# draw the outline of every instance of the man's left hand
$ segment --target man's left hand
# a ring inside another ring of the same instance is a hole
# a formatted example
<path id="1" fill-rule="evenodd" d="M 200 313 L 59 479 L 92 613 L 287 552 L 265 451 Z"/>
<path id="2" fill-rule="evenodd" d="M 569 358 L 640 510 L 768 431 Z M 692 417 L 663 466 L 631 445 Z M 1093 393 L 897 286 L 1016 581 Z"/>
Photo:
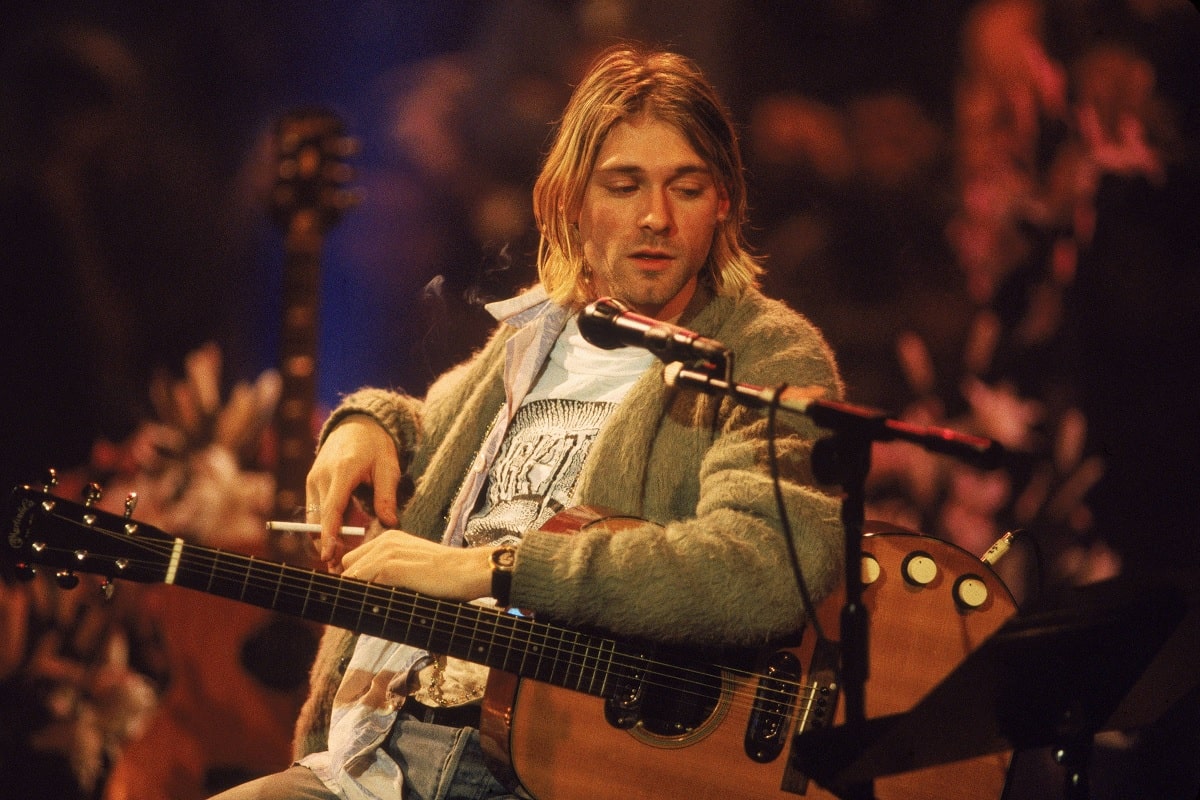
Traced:
<path id="1" fill-rule="evenodd" d="M 490 549 L 485 547 L 471 548 L 451 547 L 429 541 L 400 530 L 386 530 L 345 555 L 342 560 L 343 576 L 406 588 L 410 590 L 445 599 L 470 600 L 490 595 L 491 590 Z"/>

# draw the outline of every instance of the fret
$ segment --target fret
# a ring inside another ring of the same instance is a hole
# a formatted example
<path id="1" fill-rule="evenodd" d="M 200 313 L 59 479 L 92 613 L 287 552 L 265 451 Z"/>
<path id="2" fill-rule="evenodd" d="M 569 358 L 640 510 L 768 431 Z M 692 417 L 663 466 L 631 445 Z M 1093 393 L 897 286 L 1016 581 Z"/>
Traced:
<path id="1" fill-rule="evenodd" d="M 536 662 L 534 667 L 529 674 L 537 680 L 553 683 L 552 679 L 554 671 L 557 654 L 548 647 L 549 643 L 546 628 L 539 626 L 532 631 L 535 635 L 530 637 L 529 645 Z"/>
<path id="2" fill-rule="evenodd" d="M 367 597 L 370 591 L 369 587 L 364 590 L 363 597 L 358 604 L 358 612 L 355 624 L 351 629 L 359 632 L 363 632 L 363 616 L 366 611 L 367 601 Z"/>
<path id="3" fill-rule="evenodd" d="M 432 650 L 436 650 L 434 637 L 437 633 L 437 627 L 432 623 L 437 611 L 437 603 L 430 598 L 417 594 L 413 598 L 413 622 L 418 626 L 416 631 L 410 634 L 410 644 Z"/>
<path id="4" fill-rule="evenodd" d="M 308 577 L 303 598 L 298 611 L 298 615 L 302 618 L 308 618 L 308 607 L 312 592 L 313 582 L 317 573 L 313 570 L 308 570 Z"/>
<path id="5" fill-rule="evenodd" d="M 587 648 L 586 655 L 588 665 L 586 670 L 588 677 L 586 684 L 582 683 L 577 687 L 579 691 L 594 695 L 600 694 L 597 688 L 597 682 L 602 672 L 602 665 L 607 644 L 604 640 L 598 639 Z"/>
<path id="6" fill-rule="evenodd" d="M 470 654 L 471 639 L 469 635 L 463 635 L 460 631 L 460 623 L 463 610 L 461 606 L 456 606 L 453 613 L 452 620 L 447 633 L 447 643 L 445 647 L 446 652 L 462 658 L 468 658 Z"/>
<path id="7" fill-rule="evenodd" d="M 570 631 L 560 631 L 557 648 L 557 656 L 554 660 L 554 669 L 551 673 L 550 682 L 560 686 L 569 686 L 575 672 L 573 667 L 575 646 L 574 637 Z"/>
<path id="8" fill-rule="evenodd" d="M 335 604 L 326 587 L 319 587 L 314 604 L 317 609 L 325 609 L 325 614 L 319 614 L 314 611 L 309 613 L 309 618 L 316 620 L 320 617 L 327 619 L 331 619 L 335 609 Z M 328 579 L 323 580 L 319 580 L 319 583 L 328 584 Z M 315 580 L 324 576 L 314 575 Z"/>
<path id="9" fill-rule="evenodd" d="M 353 618 L 353 609 L 349 614 L 342 600 L 342 591 L 347 582 L 343 580 L 337 580 L 334 585 L 334 596 L 330 602 L 331 608 L 331 612 L 328 621 L 331 625 L 352 630 L 357 630 L 351 621 Z"/>
<path id="10" fill-rule="evenodd" d="M 245 563 L 246 567 L 244 576 L 243 574 L 241 587 L 239 591 L 238 600 L 244 602 L 246 601 L 245 595 L 247 587 L 248 587 L 251 574 L 251 570 L 253 565 L 253 558 L 249 558 Z"/>
<path id="11" fill-rule="evenodd" d="M 478 613 L 473 615 L 470 638 L 470 660 L 476 663 L 486 665 L 491 663 L 490 654 L 491 647 L 489 643 L 490 637 L 480 632 L 481 623 L 487 622 L 484 616 L 485 612 L 481 607 Z"/>
<path id="12" fill-rule="evenodd" d="M 210 560 L 210 566 L 208 580 L 206 585 L 204 591 L 208 593 L 212 593 L 216 573 L 216 569 L 218 562 L 218 558 L 215 554 Z"/>
<path id="13" fill-rule="evenodd" d="M 568 684 L 574 672 L 573 667 L 574 647 L 573 636 L 571 632 L 563 630 L 559 632 L 559 638 L 556 648 L 557 655 L 553 660 L 553 667 L 549 681 L 555 685 L 563 686 Z"/>
<path id="14" fill-rule="evenodd" d="M 280 589 L 283 582 L 283 570 L 278 570 L 274 583 L 274 591 L 270 603 L 269 608 L 274 609 L 278 608 Z"/>
<path id="15" fill-rule="evenodd" d="M 598 649 L 596 657 L 597 664 L 593 674 L 593 680 L 588 689 L 589 694 L 597 696 L 604 696 L 608 695 L 612 666 L 616 652 L 616 641 L 606 639 Z"/>
<path id="16" fill-rule="evenodd" d="M 221 551 L 216 551 L 214 555 L 214 569 L 210 572 L 209 589 L 211 593 L 227 598 L 239 598 L 244 590 L 245 583 L 244 579 L 240 579 L 218 569 L 224 562 L 229 562 L 233 560 Z M 181 576 L 186 581 L 187 576 Z"/>
<path id="17" fill-rule="evenodd" d="M 408 642 L 410 644 L 417 645 L 417 642 L 414 630 L 414 626 L 417 621 L 416 607 L 415 598 L 410 598 L 408 604 L 409 608 L 404 620 L 405 626 L 405 633 L 400 637 L 402 641 Z"/>
<path id="18" fill-rule="evenodd" d="M 527 676 L 531 674 L 528 664 L 528 660 L 533 653 L 530 633 L 532 629 L 527 626 L 523 632 L 524 634 L 519 647 L 520 663 L 518 667 L 514 670 L 518 675 Z"/>
<path id="19" fill-rule="evenodd" d="M 520 619 L 507 612 L 498 615 L 494 626 L 493 645 L 498 641 L 503 648 L 503 655 L 496 655 L 493 651 L 493 665 L 505 671 L 519 673 L 520 665 L 512 664 L 514 652 L 520 654 L 522 652 L 519 648 L 514 651 L 513 644 Z"/>
<path id="20" fill-rule="evenodd" d="M 572 631 L 569 635 L 570 641 L 568 649 L 568 657 L 565 663 L 564 686 L 579 690 L 586 659 L 586 641 L 581 641 L 584 637 Z"/>
<path id="21" fill-rule="evenodd" d="M 378 637 L 394 641 L 408 641 L 407 637 L 401 637 L 393 634 L 392 629 L 393 621 L 392 614 L 396 607 L 396 595 L 398 590 L 394 587 L 385 587 L 386 596 L 381 597 L 379 604 L 382 610 L 382 614 L 378 621 Z"/>
<path id="22" fill-rule="evenodd" d="M 382 632 L 384 625 L 383 608 L 379 600 L 380 592 L 384 591 L 381 587 L 371 584 L 364 589 L 359 615 L 359 622 L 356 630 L 376 636 Z"/>

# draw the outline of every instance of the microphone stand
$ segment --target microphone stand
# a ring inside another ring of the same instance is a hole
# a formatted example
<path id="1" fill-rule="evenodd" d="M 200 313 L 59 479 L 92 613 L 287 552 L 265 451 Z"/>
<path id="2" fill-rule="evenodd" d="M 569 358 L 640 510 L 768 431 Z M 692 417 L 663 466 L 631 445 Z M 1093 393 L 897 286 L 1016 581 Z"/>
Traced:
<path id="1" fill-rule="evenodd" d="M 994 441 L 946 429 L 914 425 L 897 420 L 878 410 L 820 398 L 826 393 L 819 387 L 770 389 L 732 381 L 727 373 L 721 378 L 705 367 L 689 368 L 676 361 L 668 365 L 663 376 L 668 385 L 689 387 L 712 394 L 724 394 L 746 407 L 761 408 L 772 406 L 809 417 L 816 425 L 834 432 L 814 443 L 812 462 L 818 480 L 842 486 L 844 494 L 841 506 L 845 554 L 845 601 L 841 614 L 842 679 L 846 727 L 852 731 L 863 731 L 866 719 L 865 685 L 869 675 L 869 622 L 863 600 L 861 572 L 863 527 L 865 520 L 866 479 L 870 470 L 871 443 L 901 440 L 990 469 L 1000 465 L 1004 450 Z M 840 795 L 846 800 L 870 800 L 874 797 L 872 781 L 847 786 Z"/>

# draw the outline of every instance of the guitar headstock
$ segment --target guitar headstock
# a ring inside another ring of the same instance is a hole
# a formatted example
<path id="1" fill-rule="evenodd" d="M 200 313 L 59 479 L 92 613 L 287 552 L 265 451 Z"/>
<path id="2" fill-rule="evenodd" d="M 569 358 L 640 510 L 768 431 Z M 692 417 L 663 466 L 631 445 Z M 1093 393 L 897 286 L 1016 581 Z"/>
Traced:
<path id="1" fill-rule="evenodd" d="M 63 588 L 72 588 L 78 581 L 75 573 L 97 574 L 107 578 L 148 582 L 161 581 L 169 566 L 171 550 L 176 540 L 154 527 L 137 521 L 132 516 L 136 501 L 132 494 L 125 502 L 125 515 L 115 514 L 96 507 L 101 490 L 93 483 L 85 489 L 84 503 L 76 503 L 51 494 L 52 484 L 43 487 L 21 486 L 14 488 L 3 507 L 4 545 L 0 549 L 0 564 L 19 577 L 31 577 L 40 565 L 54 569 L 56 579 Z"/>
<path id="2" fill-rule="evenodd" d="M 357 195 L 347 187 L 353 176 L 353 170 L 346 160 L 358 151 L 358 142 L 346 134 L 342 120 L 333 111 L 317 108 L 292 111 L 277 122 L 274 140 L 277 166 L 276 179 L 271 195 L 271 203 L 274 219 L 286 231 L 300 213 L 309 212 L 313 214 L 319 231 L 326 231 L 338 222 L 344 212 L 358 202 Z"/>

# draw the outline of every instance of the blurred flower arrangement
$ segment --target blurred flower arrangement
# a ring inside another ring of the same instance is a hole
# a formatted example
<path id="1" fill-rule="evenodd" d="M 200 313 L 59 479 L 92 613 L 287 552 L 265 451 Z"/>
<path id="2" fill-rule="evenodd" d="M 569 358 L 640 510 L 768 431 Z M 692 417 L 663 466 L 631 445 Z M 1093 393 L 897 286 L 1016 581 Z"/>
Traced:
<path id="1" fill-rule="evenodd" d="M 124 443 L 98 442 L 93 451 L 92 469 L 105 477 L 106 501 L 118 506 L 127 494 L 137 494 L 136 516 L 144 522 L 199 544 L 250 552 L 263 547 L 264 523 L 272 509 L 275 478 L 264 468 L 266 436 L 282 389 L 278 371 L 266 370 L 253 382 L 240 381 L 234 384 L 224 405 L 221 401 L 221 354 L 216 344 L 208 343 L 186 355 L 182 379 L 159 374 L 150 388 L 156 419 L 144 421 Z"/>
<path id="2" fill-rule="evenodd" d="M 912 400 L 901 416 L 915 423 L 950 426 L 994 439 L 1019 456 L 1008 468 L 984 473 L 902 444 L 881 444 L 874 449 L 871 514 L 946 538 L 978 554 L 1008 529 L 1036 531 L 1039 545 L 1053 552 L 1050 580 L 1078 584 L 1109 577 L 1121 570 L 1120 558 L 1101 541 L 1088 537 L 1093 521 L 1086 497 L 1105 472 L 1104 458 L 1089 451 L 1088 423 L 1074 396 L 1069 302 L 1078 262 L 1095 233 L 1095 195 L 1106 174 L 1160 183 L 1176 142 L 1166 109 L 1156 96 L 1154 67 L 1128 48 L 1107 42 L 1091 46 L 1066 69 L 1049 55 L 1044 44 L 1043 5 L 1035 0 L 990 0 L 973 8 L 963 29 L 963 64 L 955 104 L 954 162 L 960 202 L 946 230 L 975 310 L 964 345 L 955 398 L 940 397 L 927 344 L 912 332 L 900 336 L 895 348 Z"/>
<path id="3" fill-rule="evenodd" d="M 44 789 L 56 797 L 96 797 L 127 746 L 145 734 L 168 684 L 174 679 L 171 649 L 151 587 L 128 583 L 105 590 L 99 576 L 80 575 L 78 587 L 62 589 L 49 574 L 38 573 L 29 582 L 0 583 L 0 688 L 5 710 L 0 735 L 8 756 L 22 751 L 46 762 L 42 775 L 30 774 L 32 797 Z M 144 421 L 124 443 L 96 442 L 89 466 L 60 474 L 54 493 L 77 498 L 92 481 L 104 484 L 99 506 L 123 514 L 125 499 L 136 494 L 135 519 L 195 543 L 247 552 L 262 552 L 266 537 L 264 523 L 273 505 L 274 477 L 261 468 L 265 436 L 280 393 L 279 374 L 267 370 L 254 383 L 238 382 L 223 405 L 220 396 L 220 350 L 209 343 L 187 355 L 183 379 L 159 376 L 150 391 L 158 419 Z"/>

